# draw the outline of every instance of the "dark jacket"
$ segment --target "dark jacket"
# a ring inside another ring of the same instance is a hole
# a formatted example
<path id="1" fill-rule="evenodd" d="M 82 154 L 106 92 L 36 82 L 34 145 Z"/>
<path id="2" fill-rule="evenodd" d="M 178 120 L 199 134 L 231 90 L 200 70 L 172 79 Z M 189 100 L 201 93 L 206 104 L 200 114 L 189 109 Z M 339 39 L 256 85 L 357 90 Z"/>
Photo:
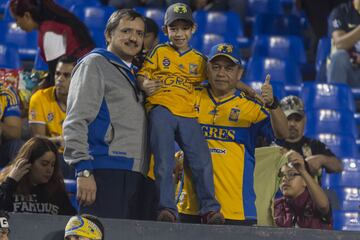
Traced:
<path id="1" fill-rule="evenodd" d="M 10 212 L 23 213 L 36 213 L 58 215 L 76 215 L 76 210 L 72 206 L 68 197 L 64 190 L 55 192 L 54 194 L 50 195 L 45 187 L 45 185 L 43 184 L 35 186 L 31 189 L 29 194 L 25 195 L 16 193 L 16 189 L 18 185 L 16 181 L 8 177 L 0 186 L 0 209 Z"/>

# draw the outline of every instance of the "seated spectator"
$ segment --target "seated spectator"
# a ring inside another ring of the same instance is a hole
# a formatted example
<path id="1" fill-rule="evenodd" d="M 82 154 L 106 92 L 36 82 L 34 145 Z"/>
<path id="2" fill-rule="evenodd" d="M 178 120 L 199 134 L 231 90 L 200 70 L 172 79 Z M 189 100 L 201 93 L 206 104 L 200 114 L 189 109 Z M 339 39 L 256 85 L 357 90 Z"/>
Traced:
<path id="1" fill-rule="evenodd" d="M 71 217 L 67 224 L 65 228 L 65 232 L 64 239 L 67 240 L 103 240 L 104 238 L 104 228 L 100 220 L 94 216 L 86 214 L 83 214 L 79 216 L 75 216 Z"/>
<path id="2" fill-rule="evenodd" d="M 0 210 L 5 210 L 10 212 L 23 213 L 38 213 L 58 215 L 73 215 L 77 213 L 72 206 L 65 191 L 64 181 L 59 168 L 57 149 L 53 143 L 45 138 L 33 137 L 23 145 L 14 161 L 3 169 L 0 173 Z"/>
<path id="3" fill-rule="evenodd" d="M 307 228 L 332 229 L 332 215 L 329 201 L 325 193 L 306 169 L 305 165 L 305 161 L 302 155 L 292 150 L 285 154 L 287 155 L 288 163 L 282 166 L 279 173 L 279 176 L 281 180 L 280 187 L 283 196 L 275 201 L 274 210 L 274 220 L 277 226 L 282 227 L 296 227 Z"/>
<path id="4" fill-rule="evenodd" d="M 32 136 L 42 136 L 46 137 L 56 145 L 58 146 L 61 168 L 65 178 L 75 178 L 75 172 L 72 167 L 65 164 L 62 154 L 63 150 L 64 141 L 63 139 L 62 124 L 65 118 L 66 112 L 66 107 L 67 99 L 71 77 L 71 73 L 76 63 L 77 59 L 72 56 L 63 56 L 58 61 L 55 73 L 55 86 L 50 87 L 36 92 L 30 99 L 29 114 L 28 118 Z"/>
<path id="5" fill-rule="evenodd" d="M 159 42 L 159 38 L 158 36 L 159 32 L 159 28 L 154 20 L 150 18 L 146 17 L 145 18 L 145 33 L 143 47 L 141 52 L 137 55 L 135 57 L 132 63 L 140 69 L 145 59 L 146 54 L 156 46 Z"/>
<path id="6" fill-rule="evenodd" d="M 353 87 L 360 87 L 360 9 L 360 0 L 352 0 L 354 1 L 349 1 L 338 6 L 333 10 L 329 18 L 329 34 L 331 34 L 332 40 L 332 52 L 330 58 L 330 63 L 328 66 L 328 83 L 346 83 Z"/>
<path id="7" fill-rule="evenodd" d="M 19 98 L 15 90 L 11 87 L 4 87 L 1 83 L 0 86 L 0 137 L 1 135 L 0 144 L 0 168 L 5 166 L 7 164 L 14 158 L 17 153 L 23 142 L 20 140 L 21 134 L 21 114 L 19 104 Z"/>
<path id="8" fill-rule="evenodd" d="M 293 96 L 287 96 L 281 100 L 280 105 L 286 116 L 288 120 L 289 137 L 281 145 L 289 150 L 294 150 L 303 156 L 306 162 L 306 166 L 309 173 L 315 176 L 320 172 L 323 167 L 329 173 L 337 172 L 341 172 L 343 168 L 341 160 L 339 160 L 325 144 L 318 140 L 309 138 L 304 136 L 304 130 L 306 123 L 306 118 L 303 101 L 299 97 Z"/>
<path id="9" fill-rule="evenodd" d="M 18 26 L 25 31 L 30 32 L 34 30 L 39 30 L 39 35 L 38 42 L 42 58 L 49 64 L 49 80 L 48 84 L 51 86 L 54 85 L 54 75 L 57 62 L 62 55 L 72 55 L 77 57 L 81 57 L 92 50 L 95 45 L 86 26 L 74 15 L 65 9 L 58 5 L 52 0 L 45 1 L 25 0 L 10 0 L 10 12 L 15 19 Z"/>
<path id="10" fill-rule="evenodd" d="M 9 217 L 9 215 L 4 211 L 0 211 L 0 240 L 9 240 L 10 229 L 8 221 Z"/>

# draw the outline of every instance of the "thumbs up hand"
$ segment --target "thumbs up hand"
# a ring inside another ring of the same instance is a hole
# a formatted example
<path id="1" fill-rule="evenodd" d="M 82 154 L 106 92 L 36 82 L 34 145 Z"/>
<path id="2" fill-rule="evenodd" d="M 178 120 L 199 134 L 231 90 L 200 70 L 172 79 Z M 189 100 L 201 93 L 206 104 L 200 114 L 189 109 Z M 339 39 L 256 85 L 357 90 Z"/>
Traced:
<path id="1" fill-rule="evenodd" d="M 268 73 L 265 79 L 264 83 L 261 88 L 261 96 L 265 105 L 271 105 L 273 103 L 274 99 L 272 85 L 270 84 L 270 80 L 271 78 L 269 74 Z"/>

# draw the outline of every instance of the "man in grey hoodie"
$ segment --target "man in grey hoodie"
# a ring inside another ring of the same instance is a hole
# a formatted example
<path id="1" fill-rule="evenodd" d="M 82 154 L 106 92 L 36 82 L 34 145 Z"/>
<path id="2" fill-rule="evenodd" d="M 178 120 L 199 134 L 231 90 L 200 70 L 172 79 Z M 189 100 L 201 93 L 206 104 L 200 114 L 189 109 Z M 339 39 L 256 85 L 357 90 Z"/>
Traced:
<path id="1" fill-rule="evenodd" d="M 68 97 L 67 110 L 67 116 L 63 124 L 65 145 L 64 156 L 66 162 L 75 166 L 77 178 L 77 196 L 80 206 L 80 213 L 87 213 L 101 217 L 118 218 L 139 218 L 139 188 L 148 167 L 147 150 L 146 116 L 143 104 L 144 97 L 136 84 L 134 73 L 136 68 L 132 65 L 133 57 L 140 52 L 143 44 L 145 25 L 142 16 L 133 10 L 124 9 L 113 13 L 107 23 L 105 33 L 107 49 L 95 49 L 80 61 L 74 69 Z"/>

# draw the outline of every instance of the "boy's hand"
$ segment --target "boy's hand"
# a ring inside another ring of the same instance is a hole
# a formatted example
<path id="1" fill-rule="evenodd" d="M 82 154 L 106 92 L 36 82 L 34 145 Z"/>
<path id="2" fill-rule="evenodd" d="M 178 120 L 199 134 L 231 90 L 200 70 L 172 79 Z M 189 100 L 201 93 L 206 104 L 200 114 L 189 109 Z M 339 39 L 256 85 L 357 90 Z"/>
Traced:
<path id="1" fill-rule="evenodd" d="M 145 92 L 147 96 L 151 96 L 153 94 L 159 89 L 161 88 L 161 81 L 157 80 L 151 80 L 147 77 L 145 76 L 141 87 L 144 92 Z"/>
<path id="2" fill-rule="evenodd" d="M 305 162 L 303 156 L 301 155 L 297 152 L 293 150 L 291 150 L 285 155 L 287 155 L 288 161 L 297 171 L 301 174 L 307 171 L 305 167 Z"/>

